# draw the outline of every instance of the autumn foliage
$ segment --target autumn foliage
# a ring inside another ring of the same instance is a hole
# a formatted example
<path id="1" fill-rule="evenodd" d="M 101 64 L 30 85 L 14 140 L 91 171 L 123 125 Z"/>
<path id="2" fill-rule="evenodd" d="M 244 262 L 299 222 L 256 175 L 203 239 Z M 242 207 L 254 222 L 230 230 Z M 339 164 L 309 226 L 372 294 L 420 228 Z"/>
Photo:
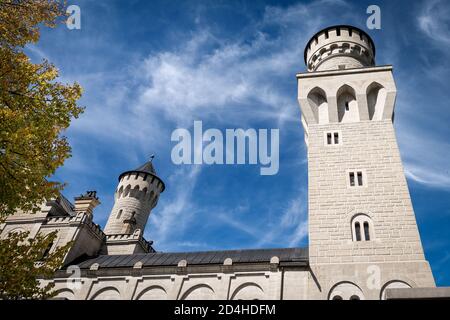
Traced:
<path id="1" fill-rule="evenodd" d="M 71 150 L 67 140 L 63 135 L 73 118 L 77 118 L 84 109 L 76 104 L 83 90 L 78 84 L 65 84 L 58 82 L 58 69 L 46 60 L 34 64 L 25 53 L 26 44 L 35 43 L 39 40 L 41 26 L 54 27 L 65 21 L 65 3 L 55 0 L 0 0 L 0 226 L 7 216 L 20 211 L 34 213 L 45 200 L 56 198 L 63 186 L 61 182 L 51 181 L 51 177 L 70 155 Z M 37 234 L 30 238 L 28 232 L 14 232 L 0 238 L 0 299 L 39 299 L 51 297 L 52 284 L 41 286 L 37 279 L 49 277 L 59 268 L 70 245 L 50 250 L 57 235 L 57 231 L 47 235 Z"/>
<path id="2" fill-rule="evenodd" d="M 10 215 L 19 209 L 25 211 L 35 211 L 41 202 L 56 196 L 64 184 L 50 180 L 53 173 L 70 155 L 71 149 L 63 133 L 73 119 L 79 116 L 83 109 L 76 104 L 83 91 L 78 84 L 62 84 L 57 81 L 58 71 L 56 67 L 47 61 L 36 64 L 32 63 L 24 52 L 25 45 L 39 40 L 39 27 L 43 25 L 53 27 L 65 17 L 64 5 L 59 1 L 53 0 L 0 0 L 0 184 L 0 217 Z"/>

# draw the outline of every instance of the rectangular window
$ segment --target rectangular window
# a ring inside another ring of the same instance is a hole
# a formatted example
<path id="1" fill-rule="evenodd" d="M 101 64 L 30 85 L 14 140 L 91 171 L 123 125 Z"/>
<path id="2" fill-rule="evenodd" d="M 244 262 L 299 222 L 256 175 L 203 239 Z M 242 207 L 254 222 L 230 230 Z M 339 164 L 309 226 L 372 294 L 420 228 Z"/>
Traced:
<path id="1" fill-rule="evenodd" d="M 355 186 L 355 174 L 352 172 L 351 171 L 349 175 L 350 181 L 350 186 Z"/>
<path id="2" fill-rule="evenodd" d="M 327 133 L 327 144 L 330 145 L 332 144 L 332 134 L 331 133 Z"/>
<path id="3" fill-rule="evenodd" d="M 360 172 L 357 172 L 357 174 L 358 186 L 362 186 L 363 185 L 363 181 L 362 172 L 358 171 Z"/>
<path id="4" fill-rule="evenodd" d="M 334 132 L 325 132 L 324 135 L 324 144 L 327 145 L 340 145 L 341 143 L 341 134 L 342 133 L 333 131 Z"/>
<path id="5" fill-rule="evenodd" d="M 347 171 L 348 177 L 348 181 L 347 186 L 350 187 L 366 187 L 367 185 L 367 181 L 366 174 L 364 170 L 349 170 Z"/>
<path id="6" fill-rule="evenodd" d="M 339 135 L 336 131 L 334 134 L 334 144 L 339 144 Z"/>

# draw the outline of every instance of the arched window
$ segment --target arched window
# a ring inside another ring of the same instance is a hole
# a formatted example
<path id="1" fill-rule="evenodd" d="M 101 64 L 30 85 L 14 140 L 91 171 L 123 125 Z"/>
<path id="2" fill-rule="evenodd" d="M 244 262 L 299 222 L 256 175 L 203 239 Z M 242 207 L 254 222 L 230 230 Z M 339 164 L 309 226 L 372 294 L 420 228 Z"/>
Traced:
<path id="1" fill-rule="evenodd" d="M 140 190 L 139 186 L 135 186 L 132 191 L 130 196 L 135 198 L 139 198 L 139 188 Z"/>
<path id="2" fill-rule="evenodd" d="M 364 214 L 356 214 L 352 219 L 351 226 L 352 224 L 352 235 L 353 241 L 370 241 L 373 237 L 373 224 L 371 219 L 368 215 Z"/>
<path id="3" fill-rule="evenodd" d="M 386 298 L 386 290 L 389 289 L 396 289 L 407 288 L 411 288 L 411 286 L 405 282 L 400 280 L 392 280 L 394 281 L 390 281 L 383 286 L 381 290 L 380 297 L 381 300 L 385 300 Z"/>
<path id="4" fill-rule="evenodd" d="M 332 44 L 330 47 L 330 55 L 337 52 L 338 49 L 339 51 L 339 48 L 337 44 Z"/>
<path id="5" fill-rule="evenodd" d="M 332 288 L 329 293 L 328 299 L 331 300 L 364 300 L 364 295 L 361 289 L 355 284 L 351 282 L 344 281 L 339 283 L 332 287 Z"/>
<path id="6" fill-rule="evenodd" d="M 386 89 L 378 83 L 374 82 L 368 87 L 366 92 L 367 98 L 369 117 L 370 120 L 382 120 L 384 106 L 386 101 L 387 93 Z"/>
<path id="7" fill-rule="evenodd" d="M 265 299 L 265 294 L 263 290 L 258 284 L 254 283 L 245 283 L 241 285 L 231 294 L 231 300 L 260 300 Z"/>
<path id="8" fill-rule="evenodd" d="M 142 198 L 144 201 L 147 200 L 147 192 L 148 190 L 146 186 L 142 191 Z"/>
<path id="9" fill-rule="evenodd" d="M 358 103 L 357 103 L 355 90 L 351 86 L 345 85 L 338 90 L 337 94 L 338 114 L 338 118 L 339 122 L 356 122 L 360 120 L 359 114 Z"/>
<path id="10" fill-rule="evenodd" d="M 321 88 L 315 87 L 308 95 L 308 101 L 310 105 L 317 123 L 321 124 L 325 124 L 329 123 L 328 104 L 325 92 Z"/>
<path id="11" fill-rule="evenodd" d="M 343 43 L 342 46 L 342 52 L 348 52 L 350 49 L 350 44 L 348 43 Z"/>
<path id="12" fill-rule="evenodd" d="M 118 192 L 118 198 L 120 198 L 122 196 L 123 192 L 123 186 L 121 186 Z"/>
<path id="13" fill-rule="evenodd" d="M 129 194 L 131 187 L 129 184 L 125 189 L 124 194 L 123 192 L 123 197 L 127 197 Z"/>
<path id="14" fill-rule="evenodd" d="M 151 191 L 149 195 L 149 201 L 151 202 L 155 199 L 153 199 L 155 194 L 154 191 Z"/>

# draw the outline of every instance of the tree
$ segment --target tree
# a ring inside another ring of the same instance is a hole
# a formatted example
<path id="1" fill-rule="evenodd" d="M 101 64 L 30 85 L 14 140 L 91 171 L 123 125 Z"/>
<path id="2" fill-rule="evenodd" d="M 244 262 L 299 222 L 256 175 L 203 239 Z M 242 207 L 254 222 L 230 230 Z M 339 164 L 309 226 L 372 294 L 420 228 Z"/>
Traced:
<path id="1" fill-rule="evenodd" d="M 57 68 L 46 60 L 38 64 L 33 64 L 24 52 L 25 45 L 39 41 L 39 25 L 53 27 L 65 18 L 64 3 L 56 0 L 0 0 L 0 179 L 1 183 L 0 194 L 0 217 L 5 217 L 18 211 L 35 212 L 44 200 L 54 198 L 63 187 L 64 183 L 48 180 L 71 154 L 71 149 L 63 133 L 68 127 L 72 119 L 77 117 L 84 109 L 76 104 L 81 95 L 83 89 L 76 83 L 70 85 L 57 82 L 58 72 Z"/>
<path id="2" fill-rule="evenodd" d="M 84 109 L 77 105 L 77 100 L 81 97 L 82 89 L 78 84 L 62 84 L 57 81 L 58 71 L 56 67 L 44 59 L 40 64 L 33 64 L 24 52 L 25 45 L 39 41 L 39 26 L 55 27 L 59 21 L 65 21 L 65 3 L 55 0 L 0 0 L 0 224 L 8 216 L 20 210 L 32 213 L 38 210 L 41 203 L 49 199 L 57 197 L 64 184 L 49 180 L 55 171 L 71 155 L 71 149 L 63 133 L 73 118 L 77 118 Z M 51 296 L 51 284 L 44 287 L 39 286 L 38 278 L 49 277 L 61 266 L 64 256 L 71 244 L 48 252 L 49 247 L 56 237 L 56 231 L 46 236 L 38 235 L 30 240 L 28 232 L 10 234 L 0 241 L 0 299 L 46 298 Z"/>
<path id="3" fill-rule="evenodd" d="M 29 232 L 13 232 L 6 238 L 0 240 L 0 299 L 43 299 L 50 298 L 56 294 L 52 290 L 55 284 L 51 283 L 41 287 L 38 278 L 49 278 L 60 267 L 64 257 L 72 243 L 50 251 L 58 233 L 53 232 L 45 236 L 40 234 L 33 238 L 29 238 Z"/>

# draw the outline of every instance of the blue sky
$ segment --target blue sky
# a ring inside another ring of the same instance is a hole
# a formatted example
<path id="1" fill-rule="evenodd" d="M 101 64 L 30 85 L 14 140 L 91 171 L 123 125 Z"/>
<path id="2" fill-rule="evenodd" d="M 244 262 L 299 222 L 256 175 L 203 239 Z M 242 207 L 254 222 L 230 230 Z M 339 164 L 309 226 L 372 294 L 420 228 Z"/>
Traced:
<path id="1" fill-rule="evenodd" d="M 439 285 L 450 285 L 450 142 L 450 89 L 450 4 L 445 1 L 367 1 L 324 0 L 311 2 L 289 1 L 83 1 L 69 1 L 81 7 L 81 30 L 68 30 L 65 26 L 43 30 L 40 42 L 26 49 L 35 62 L 45 58 L 58 65 L 62 82 L 79 82 L 85 90 L 81 103 L 87 110 L 66 132 L 73 149 L 73 155 L 54 177 L 69 184 L 63 193 L 70 199 L 87 190 L 97 190 L 102 203 L 95 211 L 95 221 L 104 227 L 112 206 L 118 175 L 145 162 L 152 153 L 156 153 L 155 168 L 167 187 L 149 220 L 145 233 L 146 238 L 155 241 L 156 250 L 170 251 L 301 246 L 307 246 L 307 163 L 296 90 L 296 73 L 304 70 L 303 49 L 310 36 L 323 27 L 336 24 L 351 24 L 364 29 L 373 37 L 377 48 L 377 65 L 393 64 L 398 91 L 395 127 L 425 251 Z M 170 153 L 174 143 L 169 140 L 175 128 L 192 128 L 194 120 L 202 120 L 204 128 L 280 128 L 280 170 L 276 176 L 259 176 L 259 166 L 243 165 L 192 165 L 176 166 L 171 162 Z M 382 15 L 381 30 L 367 30 L 365 23 L 367 18 L 366 7 L 372 4 L 380 5 Z"/>

